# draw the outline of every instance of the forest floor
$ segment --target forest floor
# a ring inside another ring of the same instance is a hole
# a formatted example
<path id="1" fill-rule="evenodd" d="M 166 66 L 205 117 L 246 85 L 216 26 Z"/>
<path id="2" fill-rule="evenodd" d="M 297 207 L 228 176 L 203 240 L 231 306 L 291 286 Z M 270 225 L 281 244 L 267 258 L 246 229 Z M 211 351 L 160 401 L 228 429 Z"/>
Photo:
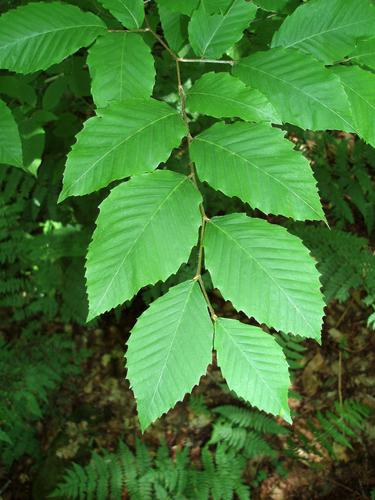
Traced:
<path id="1" fill-rule="evenodd" d="M 120 439 L 133 447 L 136 436 L 141 436 L 138 425 L 134 398 L 125 377 L 124 362 L 124 346 L 131 328 L 144 305 L 136 304 L 117 325 L 111 315 L 100 322 L 101 327 L 88 331 L 66 327 L 67 333 L 73 335 L 79 347 L 88 348 L 91 353 L 84 363 L 81 377 L 66 381 L 60 392 L 55 395 L 50 414 L 37 425 L 45 456 L 41 466 L 35 468 L 31 459 L 25 458 L 14 465 L 10 477 L 11 487 L 2 493 L 4 499 L 33 499 L 42 500 L 56 483 L 65 467 L 73 461 L 83 462 L 88 459 L 93 450 L 104 448 L 115 450 Z M 367 312 L 363 307 L 359 296 L 354 294 L 346 304 L 331 304 L 325 321 L 322 345 L 308 341 L 302 368 L 296 372 L 293 388 L 303 397 L 291 402 L 298 416 L 294 419 L 294 429 L 308 433 L 306 421 L 320 410 L 329 410 L 334 401 L 354 397 L 375 409 L 374 387 L 375 383 L 375 334 L 366 327 Z M 301 462 L 281 455 L 288 476 L 282 478 L 269 467 L 268 477 L 253 491 L 252 498 L 263 500 L 306 499 L 324 498 L 331 499 L 370 499 L 369 492 L 375 485 L 375 418 L 371 418 L 350 449 L 335 444 L 335 461 L 325 452 L 321 457 L 313 456 L 304 457 L 316 467 L 308 467 Z M 143 439 L 151 449 L 156 449 L 161 440 L 165 440 L 173 455 L 176 450 L 188 446 L 192 461 L 199 457 L 201 449 L 210 438 L 212 427 L 212 418 L 194 415 L 188 398 L 160 419 L 145 432 Z M 212 366 L 193 393 L 203 395 L 208 408 L 235 401 L 232 396 L 222 388 L 223 381 L 218 369 Z M 222 302 L 217 298 L 217 304 L 226 316 L 234 316 L 231 304 Z"/>

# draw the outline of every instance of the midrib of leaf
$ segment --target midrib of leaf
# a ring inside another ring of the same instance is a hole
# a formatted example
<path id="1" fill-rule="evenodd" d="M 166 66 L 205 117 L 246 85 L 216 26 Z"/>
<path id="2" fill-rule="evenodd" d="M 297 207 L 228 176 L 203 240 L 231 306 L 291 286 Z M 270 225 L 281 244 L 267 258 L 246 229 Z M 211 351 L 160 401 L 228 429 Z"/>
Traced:
<path id="1" fill-rule="evenodd" d="M 221 100 L 225 100 L 231 102 L 233 102 L 242 106 L 243 107 L 248 107 L 249 109 L 253 109 L 267 117 L 267 114 L 258 108 L 249 104 L 242 102 L 244 101 L 234 99 L 229 97 L 216 94 L 215 93 L 203 92 L 190 91 L 188 95 L 199 95 L 212 97 L 217 98 Z"/>
<path id="2" fill-rule="evenodd" d="M 308 40 L 324 35 L 328 33 L 332 33 L 339 30 L 348 28 L 370 22 L 367 20 L 361 20 L 363 21 L 358 21 L 354 23 L 350 23 L 345 25 L 341 25 L 337 27 L 329 29 L 307 36 L 287 45 L 283 45 L 282 47 L 287 48 L 293 47 L 293 46 L 305 41 Z"/>
<path id="3" fill-rule="evenodd" d="M 264 378 L 254 362 L 251 362 L 251 358 L 246 355 L 244 351 L 240 349 L 239 345 L 232 337 L 228 331 L 223 325 L 221 322 L 220 326 L 224 329 L 227 334 L 227 336 L 246 361 L 247 362 L 249 362 L 249 358 L 250 358 L 250 363 L 254 370 L 257 374 L 259 378 L 263 381 L 264 385 L 268 388 L 271 394 L 273 393 L 272 389 Z M 280 401 L 277 399 L 272 395 L 270 399 L 273 399 L 277 404 L 282 406 Z"/>
<path id="4" fill-rule="evenodd" d="M 277 287 L 285 296 L 289 302 L 299 314 L 306 322 L 313 333 L 314 333 L 314 329 L 308 320 L 298 306 L 286 292 L 272 276 L 262 264 L 246 249 L 235 239 L 228 233 L 219 226 L 217 225 L 211 220 L 210 222 L 220 231 L 236 244 L 246 255 L 256 263 Z"/>
<path id="5" fill-rule="evenodd" d="M 213 146 L 223 150 L 234 156 L 239 158 L 247 163 L 256 169 L 261 173 L 273 179 L 277 183 L 284 187 L 286 190 L 290 192 L 303 203 L 307 206 L 321 219 L 321 215 L 306 201 L 302 198 L 293 190 L 288 187 L 288 186 L 268 172 L 259 167 L 254 163 L 245 157 L 221 145 L 208 140 L 199 136 L 194 139 L 196 140 L 207 143 Z"/>
<path id="6" fill-rule="evenodd" d="M 149 123 L 121 141 L 121 142 L 116 144 L 98 159 L 85 171 L 70 185 L 68 192 L 70 192 L 72 187 L 74 186 L 85 176 L 101 161 L 119 147 L 126 143 L 126 142 L 153 125 L 163 120 L 175 115 L 175 113 L 173 112 Z"/>
<path id="7" fill-rule="evenodd" d="M 351 129 L 355 128 L 348 122 L 338 113 L 334 110 L 330 108 L 324 103 L 310 94 L 309 94 L 300 88 L 285 80 L 281 78 L 276 76 L 273 74 L 260 69 L 256 67 L 250 66 L 241 62 L 241 65 L 245 67 L 259 72 L 269 77 L 279 81 L 293 88 L 300 93 L 308 97 L 316 102 L 326 109 L 330 112 L 334 114 L 350 127 Z"/>
<path id="8" fill-rule="evenodd" d="M 160 211 L 164 205 L 169 199 L 180 187 L 183 183 L 189 180 L 189 178 L 185 177 L 173 188 L 157 207 L 154 212 L 139 233 L 137 237 L 134 241 L 132 245 L 124 256 L 121 262 L 106 288 L 96 308 L 96 309 L 100 308 L 100 307 L 107 295 L 109 290 L 113 283 L 115 279 L 118 275 L 126 260 L 130 254 L 134 249 L 139 240 L 153 220 Z"/>
<path id="9" fill-rule="evenodd" d="M 120 1 L 123 6 L 127 11 L 133 19 L 137 28 L 141 27 L 140 26 L 137 19 L 136 18 L 129 8 L 128 9 L 127 5 L 121 0 Z"/>
<path id="10" fill-rule="evenodd" d="M 0 50 L 3 50 L 5 48 L 16 45 L 25 41 L 25 40 L 29 40 L 35 38 L 44 36 L 52 33 L 56 33 L 61 31 L 65 31 L 74 29 L 89 28 L 100 28 L 104 29 L 104 26 L 98 25 L 100 24 L 94 25 L 88 25 L 84 24 L 86 25 L 76 25 L 67 27 L 59 28 L 53 30 L 45 31 L 28 36 L 20 38 L 19 38 L 13 42 L 3 45 L 0 46 Z"/>
<path id="11" fill-rule="evenodd" d="M 171 353 L 173 345 L 175 342 L 176 336 L 180 326 L 193 290 L 195 285 L 194 281 L 191 285 L 190 291 L 187 295 L 183 308 L 181 315 L 176 325 L 171 343 L 170 344 L 159 378 L 155 386 L 152 396 L 150 406 L 153 404 L 161 382 L 164 372 L 166 368 L 167 362 Z"/>
<path id="12" fill-rule="evenodd" d="M 219 29 L 221 28 L 229 14 L 234 5 L 235 1 L 236 0 L 233 0 L 232 4 L 231 5 L 224 16 L 222 16 L 222 19 L 216 28 L 213 32 L 211 36 L 205 46 L 202 55 L 202 57 L 204 57 L 208 48 L 211 43 L 213 39 L 216 35 Z"/>
<path id="13" fill-rule="evenodd" d="M 344 87 L 346 87 L 349 89 L 358 97 L 370 107 L 374 110 L 375 110 L 375 105 L 368 101 L 364 96 L 360 94 L 352 87 L 346 82 L 345 83 L 342 79 L 341 81 Z"/>

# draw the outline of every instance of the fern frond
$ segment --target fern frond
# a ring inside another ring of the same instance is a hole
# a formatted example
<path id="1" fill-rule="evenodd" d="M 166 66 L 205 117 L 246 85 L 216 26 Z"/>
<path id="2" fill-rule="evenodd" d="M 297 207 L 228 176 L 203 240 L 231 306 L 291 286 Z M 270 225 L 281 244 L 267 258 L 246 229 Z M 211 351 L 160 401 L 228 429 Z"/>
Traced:
<path id="1" fill-rule="evenodd" d="M 302 343 L 304 339 L 298 336 L 293 335 L 289 335 L 282 332 L 275 333 L 275 338 L 283 350 L 291 370 L 297 370 L 303 367 L 304 356 L 307 349 Z"/>
<path id="2" fill-rule="evenodd" d="M 295 458 L 299 456 L 297 449 L 305 450 L 318 456 L 322 456 L 321 450 L 326 450 L 331 457 L 335 459 L 335 443 L 349 449 L 352 449 L 352 442 L 359 439 L 360 433 L 366 421 L 371 414 L 370 408 L 356 400 L 348 399 L 341 404 L 335 401 L 334 407 L 335 411 L 329 410 L 324 412 L 318 411 L 314 418 L 307 421 L 307 427 L 314 438 L 310 439 L 300 432 L 295 433 L 296 438 L 293 443 L 289 441 L 289 451 Z"/>
<path id="3" fill-rule="evenodd" d="M 232 405 L 223 405 L 225 406 L 216 407 L 213 411 L 224 417 L 228 421 L 241 427 L 250 428 L 262 433 L 273 434 L 287 434 L 288 430 L 279 424 L 272 418 L 259 411 L 239 407 Z"/>
<path id="4" fill-rule="evenodd" d="M 375 275 L 374 271 L 375 257 L 369 249 L 367 240 L 346 232 L 334 229 L 330 230 L 323 227 L 303 227 L 299 225 L 293 225 L 293 232 L 301 238 L 317 260 L 319 269 L 322 274 L 323 289 L 327 300 L 336 299 L 340 301 L 344 301 L 348 298 L 350 290 L 354 288 L 363 287 L 370 295 L 372 290 L 375 290 Z"/>

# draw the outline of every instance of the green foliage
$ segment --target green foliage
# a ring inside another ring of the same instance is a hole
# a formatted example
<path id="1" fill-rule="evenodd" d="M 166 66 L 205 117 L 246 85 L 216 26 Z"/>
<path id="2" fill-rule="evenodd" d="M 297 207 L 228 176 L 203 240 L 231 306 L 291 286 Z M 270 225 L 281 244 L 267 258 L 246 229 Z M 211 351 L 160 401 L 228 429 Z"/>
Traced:
<path id="1" fill-rule="evenodd" d="M 291 419 L 288 404 L 288 388 L 290 384 L 287 363 L 281 348 L 273 338 L 257 327 L 243 324 L 235 320 L 220 318 L 216 321 L 215 346 L 217 353 L 218 363 L 229 386 L 236 394 L 260 409 L 281 416 L 291 423 Z M 268 362 L 264 363 L 266 357 Z"/>
<path id="2" fill-rule="evenodd" d="M 104 34 L 90 49 L 87 61 L 92 79 L 92 95 L 97 108 L 104 108 L 112 101 L 122 101 L 129 98 L 147 98 L 151 96 L 155 80 L 154 61 L 149 48 L 140 35 L 132 33 L 120 32 Z"/>
<path id="3" fill-rule="evenodd" d="M 25 454 L 37 456 L 40 452 L 37 437 L 36 423 L 49 408 L 48 403 L 49 398 L 62 384 L 70 375 L 77 375 L 80 371 L 79 365 L 85 354 L 83 351 L 79 352 L 75 349 L 74 342 L 64 334 L 54 334 L 47 337 L 38 331 L 39 324 L 30 323 L 18 339 L 7 342 L 0 337 L 0 377 L 2 382 L 0 390 L 0 459 L 6 467 Z"/>
<path id="4" fill-rule="evenodd" d="M 249 490 L 242 481 L 242 477 L 245 464 L 244 457 L 236 456 L 234 450 L 226 450 L 224 446 L 219 446 L 213 455 L 206 447 L 202 451 L 202 470 L 190 467 L 187 449 L 177 452 L 174 461 L 169 455 L 167 447 L 163 444 L 158 450 L 155 457 L 151 456 L 149 450 L 141 441 L 137 440 L 136 445 L 136 451 L 134 455 L 125 444 L 121 443 L 117 452 L 113 453 L 105 451 L 102 456 L 94 454 L 89 464 L 85 467 L 75 464 L 65 473 L 63 482 L 59 484 L 52 496 L 68 498 L 84 498 L 88 497 L 99 500 L 110 498 L 114 500 L 123 498 L 123 491 L 127 492 L 131 499 L 139 500 L 176 498 L 198 499 L 231 500 L 235 492 L 240 499 L 249 499 Z"/>
<path id="5" fill-rule="evenodd" d="M 213 218 L 208 225 L 206 237 L 206 265 L 211 274 L 213 281 L 236 308 L 255 318 L 260 323 L 264 323 L 284 332 L 292 332 L 319 340 L 321 327 L 321 310 L 323 306 L 318 274 L 308 252 L 299 239 L 294 237 L 283 228 L 260 219 L 246 217 L 244 214 L 232 214 L 226 216 Z M 242 292 L 251 281 L 252 283 L 246 294 Z M 290 276 L 293 272 L 294 279 L 290 282 Z"/>
<path id="6" fill-rule="evenodd" d="M 336 458 L 335 446 L 339 445 L 342 447 L 351 449 L 353 441 L 358 440 L 365 424 L 372 412 L 368 406 L 352 399 L 347 399 L 341 405 L 337 400 L 331 409 L 323 412 L 319 411 L 314 418 L 308 419 L 307 426 L 311 438 L 300 432 L 294 433 L 289 442 L 289 448 L 288 452 L 291 456 L 304 461 L 303 456 L 298 450 L 302 449 L 307 453 L 312 453 L 320 456 L 324 450 L 333 458 Z"/>
<path id="7" fill-rule="evenodd" d="M 199 178 L 229 196 L 236 196 L 253 207 L 268 213 L 279 214 L 303 220 L 309 219 L 320 220 L 324 217 L 316 187 L 316 183 L 308 163 L 300 154 L 293 150 L 292 145 L 284 140 L 284 133 L 265 124 L 247 124 L 238 122 L 230 125 L 219 123 L 208 129 L 194 139 L 191 148 L 191 156 L 196 165 Z M 290 176 L 291 170 L 300 172 L 298 177 Z M 274 162 L 276 156 L 279 160 L 276 166 Z"/>
<path id="8" fill-rule="evenodd" d="M 160 162 L 167 160 L 172 148 L 177 146 L 186 130 L 182 120 L 176 111 L 166 104 L 153 99 L 141 100 L 133 98 L 123 101 L 120 107 L 117 103 L 110 104 L 100 115 L 88 120 L 80 133 L 68 159 L 64 175 L 64 181 L 63 190 L 60 196 L 60 202 L 69 196 L 87 194 L 106 186 L 112 181 L 154 170 Z"/>
<path id="9" fill-rule="evenodd" d="M 300 337 L 288 335 L 282 332 L 275 335 L 276 340 L 282 348 L 288 363 L 290 370 L 294 371 L 302 368 L 303 366 L 304 356 L 308 348 L 302 345 L 304 339 Z"/>
<path id="10" fill-rule="evenodd" d="M 0 164 L 7 164 L 19 167 L 22 166 L 23 161 L 22 158 L 22 148 L 18 128 L 11 111 L 1 99 L 0 102 Z"/>
<path id="11" fill-rule="evenodd" d="M 1 172 L 0 183 L 0 307 L 12 312 L 12 321 L 19 321 L 27 319 L 37 318 L 44 322 L 59 317 L 64 321 L 75 321 L 83 323 L 87 315 L 87 300 L 82 281 L 84 268 L 82 258 L 88 243 L 88 235 L 77 226 L 67 225 L 52 221 L 41 224 L 31 218 L 32 208 L 30 197 L 36 202 L 39 193 L 33 191 L 33 180 L 21 171 L 8 169 Z M 71 277 L 70 270 L 75 271 Z M 54 280 L 51 284 L 51 275 Z M 67 269 L 66 275 L 63 270 Z"/>
<path id="12" fill-rule="evenodd" d="M 324 306 L 315 261 L 299 239 L 282 228 L 283 220 L 261 220 L 275 214 L 297 220 L 325 220 L 313 174 L 301 151 L 295 151 L 279 128 L 288 124 L 313 130 L 331 129 L 357 133 L 365 140 L 373 144 L 373 74 L 352 64 L 371 65 L 371 59 L 361 59 L 361 40 L 374 38 L 374 7 L 366 0 L 331 1 L 315 0 L 299 6 L 280 0 L 202 0 L 184 1 L 100 0 L 100 5 L 90 2 L 33 2 L 5 12 L 0 18 L 0 68 L 29 75 L 25 77 L 6 73 L 0 91 L 6 95 L 0 105 L 1 135 L 0 160 L 36 175 L 41 193 L 28 195 L 29 207 L 20 208 L 18 198 L 0 204 L 21 220 L 32 205 L 31 228 L 14 236 L 5 236 L 4 262 L 15 281 L 7 283 L 8 293 L 18 298 L 37 296 L 43 305 L 33 313 L 48 309 L 45 298 L 51 298 L 51 316 L 74 310 L 71 289 L 84 301 L 82 263 L 99 204 L 100 210 L 85 262 L 90 319 L 132 299 L 143 287 L 166 281 L 184 265 L 176 283 L 184 282 L 165 293 L 143 314 L 131 335 L 127 357 L 129 378 L 137 399 L 143 428 L 163 413 L 196 384 L 211 357 L 212 338 L 216 329 L 215 348 L 231 389 L 264 410 L 289 417 L 286 399 L 289 383 L 286 360 L 274 339 L 257 327 L 218 318 L 209 296 L 208 281 L 249 317 L 275 330 L 319 340 Z M 238 197 L 212 214 L 201 181 L 230 197 Z M 218 451 L 210 470 L 224 471 L 229 457 Z M 59 209 L 55 206 L 64 162 L 65 166 Z M 223 479 L 224 498 L 237 487 Z M 188 258 L 196 247 L 196 267 Z M 331 64 L 345 59 L 345 67 Z M 247 496 L 239 485 L 238 496 Z M 365 223 L 372 224 L 369 211 Z M 51 275 L 58 284 L 51 287 Z M 265 358 L 270 349 L 272 360 Z"/>
<path id="13" fill-rule="evenodd" d="M 227 73 L 217 73 L 211 72 L 205 74 L 198 80 L 194 84 L 189 90 L 187 94 L 187 104 L 189 111 L 212 116 L 216 118 L 233 117 L 238 117 L 246 121 L 267 122 L 278 123 L 279 120 L 275 110 L 266 98 L 258 91 L 247 86 L 240 80 Z M 202 175 L 200 172 L 200 177 L 203 181 Z"/>
<path id="14" fill-rule="evenodd" d="M 360 65 L 363 65 L 373 69 L 375 68 L 375 37 L 371 37 L 371 38 L 359 40 L 356 45 L 355 50 L 350 54 L 350 58 Z"/>
<path id="15" fill-rule="evenodd" d="M 289 0 L 255 0 L 255 4 L 259 6 L 262 10 L 263 9 L 267 11 L 282 11 L 284 7 L 285 7 Z"/>
<path id="16" fill-rule="evenodd" d="M 342 302 L 348 298 L 351 289 L 363 287 L 371 295 L 375 289 L 375 275 L 374 270 L 375 258 L 368 246 L 367 240 L 345 232 L 337 230 L 330 230 L 327 228 L 312 228 L 308 231 L 304 228 L 297 228 L 296 232 L 310 249 L 313 254 L 319 261 L 319 267 L 322 274 L 322 279 L 323 289 L 327 300 L 337 299 Z"/>
<path id="17" fill-rule="evenodd" d="M 110 11 L 112 15 L 120 21 L 123 25 L 125 27 L 132 29 L 136 29 L 141 27 L 143 23 L 144 17 L 144 9 L 143 0 L 100 0 L 103 6 Z"/>
<path id="18" fill-rule="evenodd" d="M 59 62 L 82 47 L 90 45 L 98 34 L 103 33 L 105 29 L 105 24 L 99 18 L 88 12 L 82 12 L 79 8 L 65 3 L 55 2 L 48 3 L 40 2 L 29 4 L 10 11 L 1 16 L 0 23 L 0 68 L 23 73 L 30 73 L 40 70 L 46 69 L 54 64 Z"/>
<path id="19" fill-rule="evenodd" d="M 350 67 L 337 67 L 334 71 L 340 78 L 344 88 L 348 96 L 355 124 L 355 128 L 364 140 L 371 145 L 375 147 L 375 128 L 371 118 L 375 107 L 375 98 L 371 90 L 375 84 L 375 75 L 355 66 Z"/>
<path id="20" fill-rule="evenodd" d="M 313 55 L 317 59 L 329 64 L 340 60 L 349 54 L 357 39 L 365 38 L 373 34 L 373 27 L 375 20 L 375 8 L 366 0 L 331 0 L 327 10 L 327 3 L 323 0 L 312 0 L 296 9 L 284 22 L 281 27 L 275 34 L 272 41 L 272 47 L 281 47 L 294 48 Z"/>
<path id="21" fill-rule="evenodd" d="M 375 216 L 373 208 L 375 201 L 375 195 L 373 187 L 373 174 L 375 167 L 374 149 L 366 145 L 361 141 L 341 140 L 331 134 L 317 134 L 313 136 L 309 133 L 303 138 L 308 142 L 312 140 L 314 145 L 310 155 L 313 161 L 315 173 L 321 195 L 329 204 L 330 213 L 333 221 L 338 229 L 346 229 L 355 222 L 357 210 L 362 217 L 368 233 L 370 236 L 375 226 Z"/>
<path id="22" fill-rule="evenodd" d="M 234 68 L 234 75 L 239 77 L 244 83 L 257 89 L 263 93 L 273 105 L 284 123 L 289 122 L 300 127 L 314 130 L 337 129 L 348 131 L 355 130 L 348 100 L 338 77 L 311 56 L 300 52 L 294 49 L 275 48 L 264 52 L 258 52 L 241 60 Z M 295 106 L 298 101 L 299 105 Z"/>
<path id="23" fill-rule="evenodd" d="M 149 422 L 159 417 L 161 413 L 167 411 L 199 382 L 200 377 L 205 374 L 208 365 L 212 358 L 212 338 L 211 323 L 206 312 L 206 306 L 197 281 L 190 280 L 173 287 L 164 295 L 155 301 L 139 320 L 128 343 L 128 375 L 137 398 L 138 411 L 141 427 L 145 428 Z M 156 382 L 151 385 L 144 385 L 145 374 Z M 190 320 L 194 316 L 194 323 Z"/>
<path id="24" fill-rule="evenodd" d="M 193 13 L 189 25 L 189 38 L 193 51 L 197 56 L 211 58 L 220 58 L 226 50 L 233 46 L 241 37 L 243 30 L 246 29 L 250 22 L 255 17 L 256 11 L 256 7 L 244 0 L 233 0 L 233 2 L 227 2 L 226 10 L 219 14 L 212 14 L 206 10 L 204 1 Z"/>
<path id="25" fill-rule="evenodd" d="M 210 440 L 210 444 L 220 444 L 248 459 L 267 457 L 273 459 L 277 458 L 280 453 L 268 443 L 267 438 L 270 435 L 284 435 L 290 433 L 287 429 L 275 422 L 275 420 L 256 410 L 228 405 L 214 408 L 213 412 L 219 414 L 219 418 L 214 422 L 212 434 Z"/>
<path id="26" fill-rule="evenodd" d="M 200 202 L 200 195 L 186 176 L 169 171 L 156 171 L 156 172 L 135 177 L 127 183 L 116 186 L 100 207 L 100 213 L 87 258 L 87 278 L 90 306 L 90 319 L 99 314 L 132 298 L 139 288 L 165 279 L 177 270 L 183 262 L 187 262 L 199 228 L 200 220 L 198 207 Z M 103 279 L 103 267 L 107 267 L 105 279 Z M 126 279 L 129 275 L 133 276 L 132 280 Z M 148 252 L 153 246 L 153 254 Z M 180 239 L 174 239 L 177 233 Z"/>

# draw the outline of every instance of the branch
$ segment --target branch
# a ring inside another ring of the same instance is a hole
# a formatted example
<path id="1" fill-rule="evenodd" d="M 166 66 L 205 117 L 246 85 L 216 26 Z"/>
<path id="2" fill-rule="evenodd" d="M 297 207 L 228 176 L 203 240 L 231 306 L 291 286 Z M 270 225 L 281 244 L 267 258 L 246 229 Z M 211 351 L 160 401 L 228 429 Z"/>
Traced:
<path id="1" fill-rule="evenodd" d="M 201 275 L 202 274 L 203 260 L 203 252 L 204 248 L 203 246 L 206 223 L 209 219 L 206 214 L 204 208 L 203 203 L 200 204 L 200 209 L 202 220 L 201 230 L 200 230 L 198 246 L 198 260 L 196 273 L 193 279 L 198 281 L 209 310 L 212 321 L 216 322 L 217 316 L 209 298 Z M 178 93 L 180 98 L 181 112 L 184 121 L 188 131 L 187 139 L 188 145 L 188 157 L 190 154 L 190 145 L 192 141 L 192 137 L 190 133 L 189 124 L 189 119 L 186 110 L 186 97 L 182 82 L 181 75 L 180 60 L 176 58 L 176 67 L 178 87 Z M 194 164 L 190 159 L 189 163 L 190 173 L 190 177 L 196 188 L 199 190 Z"/>
<path id="2" fill-rule="evenodd" d="M 205 59 L 194 59 L 178 58 L 178 61 L 184 63 L 195 63 L 224 64 L 228 64 L 232 66 L 236 63 L 232 60 L 225 60 Z"/>

